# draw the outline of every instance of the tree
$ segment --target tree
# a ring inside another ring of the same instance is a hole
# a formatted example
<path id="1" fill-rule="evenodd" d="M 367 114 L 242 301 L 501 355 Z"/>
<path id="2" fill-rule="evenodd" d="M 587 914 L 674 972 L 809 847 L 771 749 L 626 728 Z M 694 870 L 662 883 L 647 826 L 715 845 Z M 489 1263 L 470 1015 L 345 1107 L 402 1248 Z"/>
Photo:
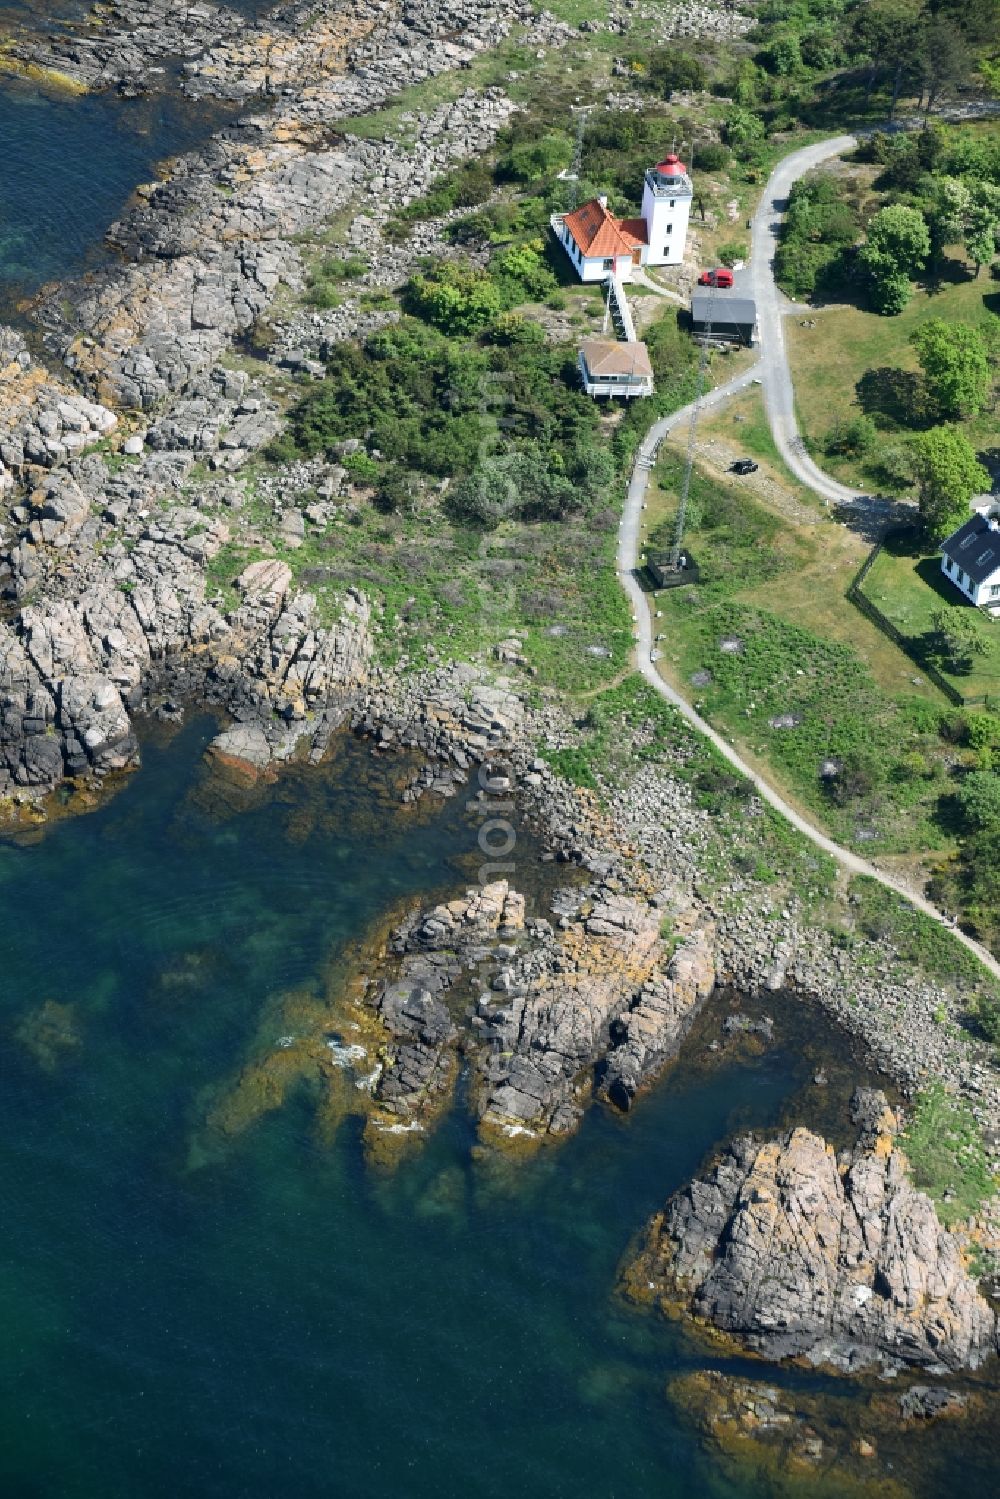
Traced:
<path id="1" fill-rule="evenodd" d="M 939 15 L 927 19 L 914 39 L 918 70 L 918 82 L 922 93 L 925 115 L 959 84 L 967 79 L 973 68 L 973 56 L 965 37 L 952 19 Z"/>
<path id="2" fill-rule="evenodd" d="M 976 493 L 988 489 L 991 477 L 977 460 L 973 448 L 963 433 L 953 427 L 939 426 L 917 435 L 912 444 L 915 457 L 915 475 L 919 488 L 919 506 L 921 522 L 927 537 L 935 543 L 943 541 L 967 518 L 970 499 Z"/>
<path id="3" fill-rule="evenodd" d="M 726 141 L 740 160 L 751 161 L 759 155 L 766 139 L 766 128 L 762 119 L 757 115 L 744 108 L 738 106 L 731 109 L 724 119 L 723 132 Z"/>
<path id="4" fill-rule="evenodd" d="M 990 373 L 985 341 L 977 329 L 962 322 L 948 323 L 941 319 L 932 319 L 915 330 L 909 340 L 915 350 L 926 381 L 927 392 L 939 418 L 963 418 L 977 416 L 985 403 L 990 389 Z"/>
<path id="5" fill-rule="evenodd" d="M 988 645 L 979 627 L 975 611 L 956 605 L 935 610 L 931 617 L 932 631 L 932 650 L 939 663 L 952 672 L 965 673 L 972 669 L 973 658 L 987 653 Z M 995 779 L 991 773 L 986 773 L 990 779 Z"/>
<path id="6" fill-rule="evenodd" d="M 901 310 L 910 294 L 910 281 L 925 265 L 931 249 L 930 235 L 926 219 L 918 209 L 896 204 L 884 208 L 874 215 L 868 226 L 867 242 L 860 254 L 859 259 L 871 282 L 873 301 L 878 311 L 891 316 Z"/>
<path id="7" fill-rule="evenodd" d="M 915 68 L 914 39 L 921 7 L 918 0 L 871 0 L 868 4 L 856 7 L 848 39 L 849 54 L 854 61 L 868 63 L 866 104 L 878 78 L 885 75 L 892 80 L 892 95 L 889 116 L 893 117 L 903 83 Z"/>
<path id="8" fill-rule="evenodd" d="M 965 238 L 967 218 L 972 204 L 972 197 L 969 187 L 958 178 L 946 176 L 933 178 L 933 195 L 928 204 L 928 217 L 931 233 L 933 254 L 936 261 L 946 245 L 958 243 Z"/>
<path id="9" fill-rule="evenodd" d="M 707 80 L 705 69 L 701 62 L 691 54 L 669 48 L 656 49 L 650 58 L 647 67 L 647 76 L 651 85 L 665 98 L 669 100 L 675 91 L 699 91 L 705 88 Z"/>
<path id="10" fill-rule="evenodd" d="M 758 55 L 758 59 L 769 72 L 780 77 L 789 76 L 801 70 L 802 60 L 799 39 L 796 35 L 789 34 L 778 38 L 767 48 Z"/>
<path id="11" fill-rule="evenodd" d="M 893 271 L 889 264 L 878 265 L 875 261 L 867 261 L 867 268 L 872 278 L 871 291 L 871 299 L 876 311 L 885 316 L 895 316 L 901 313 L 908 303 L 912 294 L 912 287 L 910 279 L 906 274 Z"/>
<path id="12" fill-rule="evenodd" d="M 985 770 L 972 772 L 963 780 L 959 793 L 959 800 L 966 825 L 975 832 L 989 829 L 1000 830 L 1000 775 Z"/>
<path id="13" fill-rule="evenodd" d="M 997 254 L 997 241 L 1000 234 L 1000 188 L 991 183 L 982 182 L 976 184 L 972 192 L 972 200 L 966 215 L 965 240 L 967 251 L 974 264 L 977 278 L 983 265 L 990 265 Z"/>

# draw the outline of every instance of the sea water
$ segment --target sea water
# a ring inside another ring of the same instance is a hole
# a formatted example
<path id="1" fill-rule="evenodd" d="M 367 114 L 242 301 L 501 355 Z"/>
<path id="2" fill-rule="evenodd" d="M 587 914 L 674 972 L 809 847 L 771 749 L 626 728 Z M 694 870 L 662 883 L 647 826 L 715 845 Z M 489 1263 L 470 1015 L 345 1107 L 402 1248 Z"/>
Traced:
<path id="1" fill-rule="evenodd" d="M 464 888 L 476 864 L 475 830 L 458 802 L 413 816 L 400 810 L 390 768 L 347 739 L 326 767 L 290 770 L 274 786 L 236 795 L 201 762 L 212 724 L 196 721 L 169 743 L 146 743 L 144 767 L 103 808 L 0 846 L 0 1202 L 0 1494 L 264 1499 L 287 1495 L 751 1495 L 771 1492 L 749 1475 L 734 1486 L 698 1448 L 663 1396 L 669 1375 L 714 1360 L 656 1317 L 627 1309 L 613 1294 L 618 1267 L 632 1237 L 718 1141 L 743 1128 L 774 1125 L 830 1047 L 808 1015 L 782 1020 L 770 1050 L 714 1058 L 700 1036 L 678 1068 L 626 1119 L 592 1109 L 577 1136 L 525 1163 L 476 1161 L 472 1125 L 462 1100 L 423 1146 L 388 1173 L 365 1167 L 356 1127 L 322 1139 L 308 1089 L 217 1150 L 194 1150 L 213 1100 L 258 1046 L 261 1017 L 287 989 L 321 988 L 332 958 L 400 904 Z M 522 834 L 523 883 L 538 885 L 537 851 Z M 925 1493 L 946 1492 L 930 1461 L 929 1442 Z"/>

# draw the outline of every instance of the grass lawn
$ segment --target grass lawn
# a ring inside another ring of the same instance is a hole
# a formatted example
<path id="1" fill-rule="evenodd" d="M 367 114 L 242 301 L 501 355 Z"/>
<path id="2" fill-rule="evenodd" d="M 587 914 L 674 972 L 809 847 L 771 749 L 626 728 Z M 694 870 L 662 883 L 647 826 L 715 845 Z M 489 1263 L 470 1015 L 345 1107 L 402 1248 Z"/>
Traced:
<path id="1" fill-rule="evenodd" d="M 931 615 L 944 604 L 966 611 L 977 623 L 989 654 L 973 658 L 972 669 L 966 674 L 942 673 L 968 701 L 987 695 L 1000 703 L 1000 621 L 991 622 L 970 605 L 964 603 L 957 591 L 941 575 L 939 557 L 912 553 L 905 540 L 885 545 L 863 584 L 865 594 L 890 620 L 907 640 L 913 642 L 914 655 L 919 660 L 925 645 L 924 638 L 932 632 Z"/>
<path id="2" fill-rule="evenodd" d="M 687 543 L 702 572 L 698 586 L 660 591 L 652 601 L 663 672 L 801 808 L 809 812 L 846 844 L 885 854 L 941 853 L 951 845 L 952 834 L 937 818 L 939 800 L 950 786 L 948 750 L 937 734 L 946 702 L 924 679 L 915 686 L 915 665 L 847 602 L 843 593 L 866 549 L 848 530 L 827 519 L 797 525 L 750 494 L 746 485 L 696 468 L 691 487 Z M 651 546 L 669 545 L 683 454 L 667 449 L 661 458 L 645 519 Z M 860 762 L 866 765 L 857 793 L 832 791 L 824 768 Z"/>
<path id="3" fill-rule="evenodd" d="M 768 610 L 790 623 L 852 649 L 887 693 L 913 693 L 918 672 L 912 660 L 850 603 L 845 592 L 868 554 L 869 545 L 843 525 L 832 520 L 813 495 L 786 470 L 777 455 L 763 409 L 762 393 L 757 389 L 743 393 L 699 425 L 698 462 L 702 475 L 733 487 L 753 505 L 762 507 L 779 522 L 769 543 L 791 563 L 781 571 L 780 588 L 770 579 L 756 583 L 750 578 L 732 597 Z M 675 512 L 675 489 L 655 481 L 649 487 L 644 535 L 649 535 Z M 757 473 L 735 482 L 726 472 L 730 460 L 750 453 L 761 465 Z M 688 540 L 696 557 L 714 544 L 711 536 L 689 526 Z M 687 446 L 687 428 L 675 430 L 665 451 L 682 452 Z M 936 705 L 944 706 L 945 698 L 926 679 L 918 691 Z"/>
<path id="4" fill-rule="evenodd" d="M 900 316 L 884 317 L 852 307 L 834 307 L 812 311 L 807 319 L 788 318 L 785 323 L 787 347 L 795 388 L 797 412 L 802 432 L 815 451 L 835 422 L 861 413 L 856 386 L 868 370 L 890 368 L 913 372 L 919 368 L 908 338 L 917 327 L 933 318 L 979 324 L 1000 310 L 1000 290 L 985 272 L 975 281 L 957 254 L 947 260 L 939 289 L 917 291 Z M 847 482 L 864 487 L 872 481 L 861 460 L 822 455 L 823 467 Z M 980 449 L 997 445 L 996 417 L 987 412 L 963 426 L 971 442 Z M 803 322 L 815 320 L 815 327 L 802 326 Z"/>

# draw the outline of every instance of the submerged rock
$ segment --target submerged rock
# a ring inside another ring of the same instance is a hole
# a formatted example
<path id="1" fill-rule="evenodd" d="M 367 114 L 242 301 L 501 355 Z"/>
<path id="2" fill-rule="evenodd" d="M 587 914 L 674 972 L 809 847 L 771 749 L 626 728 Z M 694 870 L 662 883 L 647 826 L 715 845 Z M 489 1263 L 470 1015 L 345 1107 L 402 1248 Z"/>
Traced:
<path id="1" fill-rule="evenodd" d="M 804 1358 L 845 1372 L 877 1365 L 955 1369 L 977 1366 L 996 1351 L 996 1317 L 967 1271 L 957 1239 L 943 1228 L 929 1199 L 909 1183 L 904 1156 L 892 1139 L 893 1118 L 882 1095 L 867 1090 L 855 1100 L 862 1133 L 854 1150 L 839 1159 L 824 1139 L 801 1127 L 764 1144 L 746 1136 L 733 1142 L 705 1175 L 677 1193 L 652 1223 L 644 1249 L 625 1273 L 626 1289 L 639 1299 L 656 1299 L 666 1311 L 687 1312 L 752 1350 L 773 1359 Z"/>
<path id="2" fill-rule="evenodd" d="M 75 1005 L 48 1000 L 37 1008 L 30 1011 L 21 1018 L 14 1032 L 15 1038 L 45 1072 L 54 1072 L 61 1061 L 69 1054 L 78 1050 L 82 1044 Z"/>
<path id="3" fill-rule="evenodd" d="M 776 1499 L 909 1499 L 913 1492 L 899 1470 L 900 1423 L 876 1401 L 862 1402 L 852 1399 L 848 1411 L 846 1398 L 805 1393 L 708 1369 L 670 1380 L 666 1396 L 681 1417 L 694 1426 L 705 1449 L 728 1468 L 741 1490 L 751 1470 L 757 1478 L 766 1478 L 766 1492 Z"/>

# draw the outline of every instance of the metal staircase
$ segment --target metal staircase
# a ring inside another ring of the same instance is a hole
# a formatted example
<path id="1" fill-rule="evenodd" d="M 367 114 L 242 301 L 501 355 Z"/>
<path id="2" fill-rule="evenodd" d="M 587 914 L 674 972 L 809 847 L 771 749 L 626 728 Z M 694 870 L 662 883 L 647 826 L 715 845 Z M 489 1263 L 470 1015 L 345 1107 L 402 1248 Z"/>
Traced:
<path id="1" fill-rule="evenodd" d="M 635 329 L 622 282 L 618 275 L 610 274 L 606 282 L 607 292 L 605 330 L 609 316 L 613 323 L 618 337 L 625 342 L 632 343 L 637 341 Z"/>

